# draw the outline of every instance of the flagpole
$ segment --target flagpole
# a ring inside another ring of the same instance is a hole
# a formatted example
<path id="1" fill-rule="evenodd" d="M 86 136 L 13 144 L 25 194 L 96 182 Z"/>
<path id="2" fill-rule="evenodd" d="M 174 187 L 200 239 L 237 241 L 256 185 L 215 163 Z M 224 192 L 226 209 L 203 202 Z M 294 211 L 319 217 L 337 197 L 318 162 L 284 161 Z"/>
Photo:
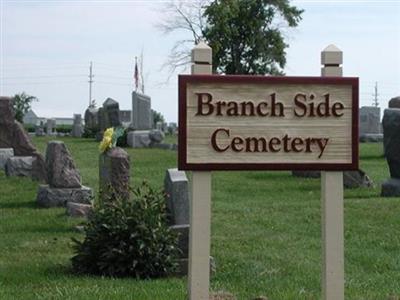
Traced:
<path id="1" fill-rule="evenodd" d="M 137 56 L 135 56 L 135 63 L 134 76 L 135 88 L 135 92 L 137 92 L 138 86 L 138 71 L 137 60 Z"/>

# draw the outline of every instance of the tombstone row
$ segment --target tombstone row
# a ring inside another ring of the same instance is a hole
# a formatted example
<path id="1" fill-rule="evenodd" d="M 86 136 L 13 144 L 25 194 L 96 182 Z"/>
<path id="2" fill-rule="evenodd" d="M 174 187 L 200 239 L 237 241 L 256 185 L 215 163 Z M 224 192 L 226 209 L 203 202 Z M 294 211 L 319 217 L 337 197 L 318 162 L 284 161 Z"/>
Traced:
<path id="1" fill-rule="evenodd" d="M 132 92 L 132 102 L 131 121 L 127 130 L 127 136 L 126 138 L 128 146 L 135 148 L 151 147 L 168 148 L 172 148 L 172 146 L 166 146 L 162 144 L 165 135 L 163 130 L 154 130 L 152 127 L 153 122 L 151 106 L 151 98 L 145 95 L 136 92 Z M 121 112 L 119 108 L 119 103 L 113 99 L 107 98 L 106 100 L 99 109 L 92 106 L 87 108 L 85 112 L 85 131 L 90 135 L 95 136 L 97 141 L 101 141 L 104 131 L 108 128 L 122 126 L 121 117 Z M 164 129 L 167 130 L 166 124 Z M 172 128 L 175 130 L 176 126 Z"/>
<path id="2" fill-rule="evenodd" d="M 73 117 L 73 121 L 71 133 L 69 133 L 57 132 L 56 125 L 56 120 L 54 119 L 47 119 L 45 124 L 43 126 L 43 124 L 35 126 L 35 135 L 38 136 L 46 136 L 44 135 L 53 136 L 67 136 L 71 135 L 73 137 L 81 137 L 83 133 L 82 119 L 81 114 L 74 114 Z"/>
<path id="3" fill-rule="evenodd" d="M 381 122 L 381 108 L 374 106 L 362 106 L 359 111 L 359 130 L 360 142 L 383 142 L 383 125 Z M 395 97 L 390 99 L 388 105 L 389 108 L 399 108 L 399 97 Z"/>

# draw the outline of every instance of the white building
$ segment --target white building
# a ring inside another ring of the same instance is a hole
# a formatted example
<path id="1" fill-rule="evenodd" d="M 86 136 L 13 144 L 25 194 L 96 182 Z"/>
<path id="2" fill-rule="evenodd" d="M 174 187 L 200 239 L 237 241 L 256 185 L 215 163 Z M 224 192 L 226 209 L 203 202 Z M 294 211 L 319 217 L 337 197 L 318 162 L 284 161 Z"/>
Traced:
<path id="1" fill-rule="evenodd" d="M 35 125 L 44 125 L 46 122 L 46 118 L 40 117 L 39 118 L 33 110 L 29 110 L 24 116 L 23 118 L 23 122 L 24 124 Z M 51 119 L 55 119 L 56 125 L 73 125 L 73 117 L 59 117 L 57 118 L 53 118 Z"/>
<path id="2" fill-rule="evenodd" d="M 23 119 L 23 123 L 25 124 L 34 125 L 40 125 L 40 123 L 44 124 L 46 121 L 46 119 L 44 118 L 38 117 L 34 111 L 33 110 L 30 110 L 24 115 Z"/>

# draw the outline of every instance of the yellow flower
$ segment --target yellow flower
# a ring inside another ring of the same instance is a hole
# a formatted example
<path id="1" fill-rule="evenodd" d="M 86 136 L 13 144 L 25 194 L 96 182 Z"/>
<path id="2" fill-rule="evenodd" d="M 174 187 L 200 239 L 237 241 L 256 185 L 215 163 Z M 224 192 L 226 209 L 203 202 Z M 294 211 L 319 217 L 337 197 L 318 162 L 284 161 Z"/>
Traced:
<path id="1" fill-rule="evenodd" d="M 114 133 L 114 128 L 112 127 L 107 129 L 106 129 L 103 136 L 106 137 L 110 137 L 111 139 Z"/>
<path id="2" fill-rule="evenodd" d="M 112 136 L 107 135 L 106 137 L 105 133 L 102 141 L 99 146 L 99 148 L 100 152 L 104 153 L 104 152 L 110 148 L 111 148 L 112 142 Z"/>

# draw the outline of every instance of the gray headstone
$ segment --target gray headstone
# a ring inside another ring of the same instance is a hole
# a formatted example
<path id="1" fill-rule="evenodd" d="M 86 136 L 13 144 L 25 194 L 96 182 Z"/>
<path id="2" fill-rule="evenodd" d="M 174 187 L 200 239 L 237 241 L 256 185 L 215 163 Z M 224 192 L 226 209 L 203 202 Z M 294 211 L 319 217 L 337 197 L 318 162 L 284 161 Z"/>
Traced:
<path id="1" fill-rule="evenodd" d="M 74 114 L 73 117 L 73 124 L 80 125 L 82 124 L 82 118 L 81 114 Z"/>
<path id="2" fill-rule="evenodd" d="M 72 136 L 75 137 L 81 137 L 83 132 L 82 123 L 82 118 L 80 114 L 74 114 L 74 117 L 72 131 Z"/>
<path id="3" fill-rule="evenodd" d="M 182 258 L 188 258 L 189 256 L 189 231 L 190 225 L 188 224 L 185 224 L 181 225 L 174 225 L 169 228 L 176 233 L 178 237 L 178 242 L 177 244 L 180 251 L 180 253 L 179 257 Z"/>
<path id="4" fill-rule="evenodd" d="M 343 172 L 343 177 L 344 187 L 347 188 L 373 187 L 373 182 L 365 172 L 361 170 L 357 170 L 355 171 L 347 171 Z"/>
<path id="5" fill-rule="evenodd" d="M 180 171 L 176 169 L 168 169 L 165 176 L 164 183 L 164 189 L 166 193 L 166 205 L 170 221 L 174 225 L 178 225 L 189 224 L 189 199 L 188 180 L 184 171 Z"/>
<path id="6" fill-rule="evenodd" d="M 38 136 L 43 136 L 45 135 L 44 130 L 45 129 L 41 126 L 36 126 L 35 129 L 35 135 Z"/>
<path id="7" fill-rule="evenodd" d="M 106 127 L 104 129 L 112 127 L 116 127 L 121 126 L 120 116 L 119 103 L 113 99 L 111 98 L 107 98 L 103 104 L 103 110 L 105 117 L 105 125 Z"/>
<path id="8" fill-rule="evenodd" d="M 130 161 L 129 156 L 126 151 L 118 147 L 110 149 L 104 153 L 100 154 L 99 161 L 99 184 L 100 194 L 103 199 L 107 200 L 116 198 L 127 199 L 129 198 L 129 189 L 130 167 Z"/>
<path id="9" fill-rule="evenodd" d="M 65 207 L 68 202 L 80 203 L 87 204 L 91 204 L 93 197 L 93 192 L 91 188 L 84 186 L 79 187 L 81 188 L 53 188 L 48 185 L 39 185 L 36 201 L 39 206 L 47 208 L 54 207 Z"/>
<path id="10" fill-rule="evenodd" d="M 385 156 L 387 160 L 389 166 L 390 174 L 392 178 L 400 178 L 400 109 L 395 108 L 385 109 L 383 118 L 384 140 L 384 146 Z"/>
<path id="11" fill-rule="evenodd" d="M 48 182 L 51 187 L 62 188 L 77 188 L 81 187 L 81 177 L 73 161 L 72 157 L 64 143 L 61 141 L 50 141 L 47 146 L 46 155 L 46 164 L 48 172 Z"/>
<path id="12" fill-rule="evenodd" d="M 14 120 L 14 115 L 12 103 L 12 99 L 8 97 L 0 97 L 0 148 L 13 148 L 15 156 L 32 156 L 36 158 L 35 162 L 33 165 L 32 178 L 43 181 L 47 179 L 45 165 L 42 155 L 40 154 L 32 143 L 22 124 Z"/>
<path id="13" fill-rule="evenodd" d="M 7 159 L 14 156 L 14 150 L 11 148 L 0 148 L 0 169 L 5 169 L 5 164 L 6 166 Z"/>
<path id="14" fill-rule="evenodd" d="M 164 132 L 164 133 L 168 131 L 168 126 L 166 122 L 163 122 L 162 125 L 162 132 Z"/>
<path id="15" fill-rule="evenodd" d="M 107 129 L 107 122 L 103 107 L 100 107 L 98 110 L 97 117 L 97 121 L 99 128 L 99 129 L 101 132 Z"/>
<path id="16" fill-rule="evenodd" d="M 85 122 L 85 128 L 86 128 L 91 131 L 97 131 L 99 130 L 98 117 L 98 109 L 97 109 L 93 107 L 88 107 L 85 112 L 84 118 Z"/>
<path id="17" fill-rule="evenodd" d="M 32 165 L 34 158 L 35 157 L 29 156 L 14 156 L 8 158 L 6 163 L 5 170 L 6 176 L 22 176 L 31 177 L 32 175 Z"/>
<path id="18" fill-rule="evenodd" d="M 46 124 L 46 131 L 47 135 L 54 135 L 55 133 L 56 122 L 55 119 L 47 119 Z"/>
<path id="19" fill-rule="evenodd" d="M 163 140 L 165 136 L 163 132 L 159 130 L 151 130 L 149 133 L 149 137 L 152 143 L 161 143 Z"/>
<path id="20" fill-rule="evenodd" d="M 391 178 L 382 183 L 381 197 L 400 197 L 400 179 L 396 178 Z"/>
<path id="21" fill-rule="evenodd" d="M 378 107 L 369 106 L 365 106 L 360 108 L 359 112 L 360 116 L 359 117 L 359 124 L 360 136 L 367 134 L 376 134 L 380 133 L 380 108 Z"/>
<path id="22" fill-rule="evenodd" d="M 136 130 L 148 130 L 152 128 L 151 105 L 151 99 L 149 96 L 145 95 L 136 92 L 132 92 L 132 123 L 130 127 Z"/>
<path id="23" fill-rule="evenodd" d="M 15 123 L 14 122 L 14 114 L 12 98 L 6 97 L 0 97 L 0 116 L 1 114 L 0 123 L 0 127 L 6 126 L 10 126 Z"/>
<path id="24" fill-rule="evenodd" d="M 129 147 L 136 148 L 145 148 L 150 146 L 151 142 L 149 135 L 150 131 L 144 130 L 140 130 L 142 131 L 131 131 L 127 133 L 127 143 Z"/>
<path id="25" fill-rule="evenodd" d="M 388 107 L 391 108 L 400 108 L 400 96 L 396 97 L 395 97 L 390 100 L 388 104 Z"/>

